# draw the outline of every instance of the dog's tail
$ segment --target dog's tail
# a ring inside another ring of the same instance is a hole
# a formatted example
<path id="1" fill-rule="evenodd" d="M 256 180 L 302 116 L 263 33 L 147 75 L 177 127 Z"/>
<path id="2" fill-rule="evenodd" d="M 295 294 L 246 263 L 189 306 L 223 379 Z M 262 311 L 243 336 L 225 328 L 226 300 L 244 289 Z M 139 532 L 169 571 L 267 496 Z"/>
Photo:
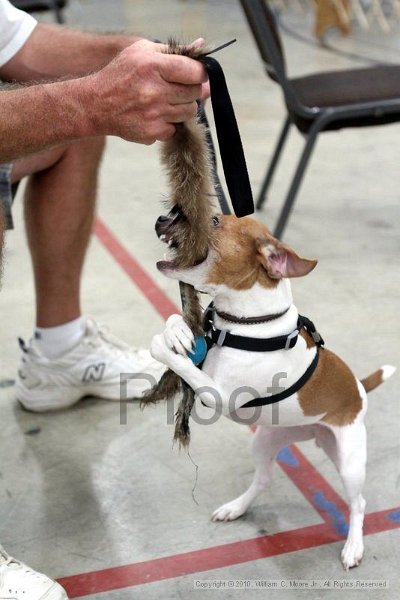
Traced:
<path id="1" fill-rule="evenodd" d="M 396 370 L 396 367 L 389 365 L 384 365 L 378 370 L 361 380 L 361 382 L 366 391 L 366 392 L 370 392 L 388 379 L 393 375 Z"/>

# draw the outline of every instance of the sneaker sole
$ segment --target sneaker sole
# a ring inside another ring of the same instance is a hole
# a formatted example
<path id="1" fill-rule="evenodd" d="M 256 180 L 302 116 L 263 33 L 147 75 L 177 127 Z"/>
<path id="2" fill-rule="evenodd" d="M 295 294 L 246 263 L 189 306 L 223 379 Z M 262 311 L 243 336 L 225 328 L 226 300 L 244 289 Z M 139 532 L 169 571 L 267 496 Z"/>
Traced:
<path id="1" fill-rule="evenodd" d="M 45 594 L 41 596 L 39 600 L 69 600 L 69 598 L 64 590 L 59 584 L 55 583 L 54 584 Z"/>
<path id="2" fill-rule="evenodd" d="M 116 395 L 116 385 L 119 390 L 119 384 L 114 384 L 98 386 L 88 386 L 83 389 L 74 389 L 69 386 L 61 388 L 55 388 L 51 391 L 41 390 L 30 390 L 16 383 L 16 398 L 25 410 L 32 412 L 44 412 L 64 410 L 75 405 L 81 400 L 86 397 L 92 397 L 115 402 L 122 402 L 126 400 L 139 399 L 148 387 L 142 387 L 129 396 L 122 398 L 120 390 Z"/>

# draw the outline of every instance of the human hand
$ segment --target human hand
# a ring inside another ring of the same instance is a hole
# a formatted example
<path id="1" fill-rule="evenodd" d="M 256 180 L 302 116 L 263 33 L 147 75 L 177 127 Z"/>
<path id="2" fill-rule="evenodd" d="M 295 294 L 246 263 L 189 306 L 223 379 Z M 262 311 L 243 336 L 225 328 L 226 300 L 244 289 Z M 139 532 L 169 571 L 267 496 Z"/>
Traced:
<path id="1" fill-rule="evenodd" d="M 94 130 L 93 135 L 116 135 L 125 139 L 145 144 L 151 144 L 157 140 L 165 140 L 173 136 L 176 124 L 195 117 L 197 110 L 196 99 L 204 95 L 204 85 L 207 80 L 207 75 L 204 66 L 199 62 L 186 57 L 162 53 L 165 46 L 145 40 L 140 40 L 122 51 L 118 56 L 100 71 L 85 78 L 91 96 L 87 98 L 88 114 Z"/>

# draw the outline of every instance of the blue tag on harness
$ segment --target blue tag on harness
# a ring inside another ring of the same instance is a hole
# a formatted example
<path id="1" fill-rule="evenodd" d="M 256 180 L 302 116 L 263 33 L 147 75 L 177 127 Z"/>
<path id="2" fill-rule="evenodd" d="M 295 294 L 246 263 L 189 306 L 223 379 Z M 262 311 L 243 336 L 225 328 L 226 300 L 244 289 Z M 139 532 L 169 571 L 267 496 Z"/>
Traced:
<path id="1" fill-rule="evenodd" d="M 204 336 L 195 336 L 195 339 L 193 351 L 188 353 L 188 357 L 192 360 L 192 362 L 196 365 L 200 364 L 205 358 L 207 354 L 207 344 Z"/>

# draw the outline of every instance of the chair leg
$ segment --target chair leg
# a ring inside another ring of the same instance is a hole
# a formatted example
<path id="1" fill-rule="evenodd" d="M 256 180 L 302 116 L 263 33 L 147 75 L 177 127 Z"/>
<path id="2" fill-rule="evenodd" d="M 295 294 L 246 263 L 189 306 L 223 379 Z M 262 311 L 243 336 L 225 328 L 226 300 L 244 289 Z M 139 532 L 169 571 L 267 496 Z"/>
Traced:
<path id="1" fill-rule="evenodd" d="M 56 22 L 59 24 L 63 24 L 65 23 L 65 19 L 63 14 L 63 10 L 60 7 L 57 2 L 57 0 L 50 0 L 50 4 L 53 11 L 54 11 Z"/>
<path id="2" fill-rule="evenodd" d="M 290 214 L 292 209 L 302 180 L 318 135 L 319 129 L 312 128 L 310 133 L 307 138 L 304 148 L 289 189 L 286 199 L 273 234 L 276 238 L 280 239 L 286 226 Z"/>
<path id="3" fill-rule="evenodd" d="M 64 17 L 62 9 L 58 8 L 56 10 L 56 20 L 58 24 L 65 24 L 65 17 Z"/>
<path id="4" fill-rule="evenodd" d="M 285 142 L 291 125 L 291 121 L 288 115 L 282 129 L 270 164 L 264 179 L 256 204 L 256 208 L 257 210 L 261 209 L 266 199 L 266 194 L 271 182 Z"/>

